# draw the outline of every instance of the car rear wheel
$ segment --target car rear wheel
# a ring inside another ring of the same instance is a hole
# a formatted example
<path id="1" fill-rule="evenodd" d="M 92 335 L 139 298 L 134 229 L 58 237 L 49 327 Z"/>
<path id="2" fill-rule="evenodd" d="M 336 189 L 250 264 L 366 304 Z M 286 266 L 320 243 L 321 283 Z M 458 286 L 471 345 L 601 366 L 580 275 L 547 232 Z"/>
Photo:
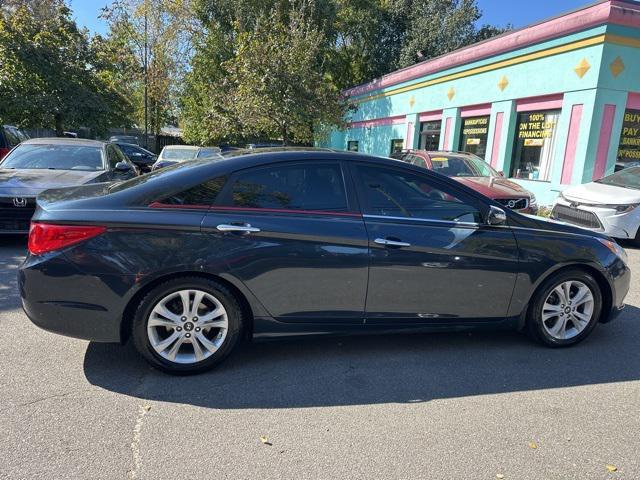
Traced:
<path id="1" fill-rule="evenodd" d="M 535 294 L 528 313 L 527 326 L 530 334 L 539 341 L 551 347 L 561 347 L 573 345 L 585 339 L 594 329 L 598 321 L 602 307 L 602 295 L 599 285 L 592 276 L 582 270 L 567 270 L 551 277 L 542 284 Z"/>
<path id="2" fill-rule="evenodd" d="M 231 352 L 240 339 L 242 324 L 242 310 L 235 296 L 225 287 L 215 282 L 200 277 L 174 279 L 161 284 L 149 292 L 142 300 L 136 312 L 133 324 L 133 338 L 137 349 L 151 365 L 165 372 L 175 374 L 188 374 L 197 373 L 210 369 L 224 360 Z"/>

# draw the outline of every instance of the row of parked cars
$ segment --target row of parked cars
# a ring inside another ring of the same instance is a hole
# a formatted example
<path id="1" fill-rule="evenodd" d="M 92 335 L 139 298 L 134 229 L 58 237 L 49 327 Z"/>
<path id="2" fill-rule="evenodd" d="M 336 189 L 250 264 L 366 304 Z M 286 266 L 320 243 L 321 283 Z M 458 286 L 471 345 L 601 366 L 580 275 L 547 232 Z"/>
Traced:
<path id="1" fill-rule="evenodd" d="M 29 140 L 24 132 L 12 126 L 3 126 L 0 130 L 0 159 L 13 151 L 0 166 L 0 233 L 28 232 L 30 215 L 34 212 L 36 195 L 44 189 L 103 182 L 116 182 L 182 162 L 206 159 L 213 161 L 223 159 L 225 155 L 220 148 L 179 145 L 167 146 L 157 155 L 137 144 L 136 137 L 124 136 L 111 137 L 108 142 L 67 138 L 55 139 L 49 138 Z M 631 166 L 592 183 L 569 188 L 562 192 L 554 204 L 551 215 L 554 219 L 605 233 L 615 238 L 630 239 L 640 244 L 640 185 L 640 166 Z M 537 214 L 538 206 L 535 195 L 518 184 L 506 178 L 480 158 L 466 152 L 429 152 L 422 150 L 407 150 L 390 155 L 395 159 L 434 171 L 449 177 L 500 203 L 504 207 L 526 214 Z M 276 147 L 270 144 L 249 144 L 246 149 L 257 151 Z"/>

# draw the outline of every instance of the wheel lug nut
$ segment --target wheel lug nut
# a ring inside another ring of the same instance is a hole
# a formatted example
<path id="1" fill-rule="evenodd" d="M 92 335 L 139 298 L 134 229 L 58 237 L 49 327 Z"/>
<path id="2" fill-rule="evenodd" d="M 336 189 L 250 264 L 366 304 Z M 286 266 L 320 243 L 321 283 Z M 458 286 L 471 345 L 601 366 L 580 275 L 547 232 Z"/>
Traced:
<path id="1" fill-rule="evenodd" d="M 182 327 L 177 327 L 176 330 L 178 331 L 182 331 Z"/>
<path id="2" fill-rule="evenodd" d="M 193 317 L 192 321 L 197 322 L 198 321 L 198 317 L 196 316 L 197 317 Z"/>
<path id="3" fill-rule="evenodd" d="M 196 327 L 195 330 L 196 332 L 200 332 L 200 328 L 198 327 Z"/>
<path id="4" fill-rule="evenodd" d="M 190 333 L 186 333 L 186 338 L 190 338 L 191 336 L 191 334 Z"/>
<path id="5" fill-rule="evenodd" d="M 181 317 L 181 321 L 183 321 L 183 322 L 187 320 L 187 318 L 188 317 L 185 316 Z"/>

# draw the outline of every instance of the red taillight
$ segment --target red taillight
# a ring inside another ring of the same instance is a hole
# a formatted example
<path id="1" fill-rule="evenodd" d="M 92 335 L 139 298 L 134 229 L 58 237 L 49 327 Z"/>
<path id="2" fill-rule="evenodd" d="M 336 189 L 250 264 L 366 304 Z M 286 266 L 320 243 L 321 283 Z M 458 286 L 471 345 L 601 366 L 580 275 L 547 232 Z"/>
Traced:
<path id="1" fill-rule="evenodd" d="M 100 226 L 59 225 L 58 225 L 32 222 L 30 229 L 28 243 L 28 249 L 31 254 L 37 255 L 67 247 L 88 239 L 98 236 L 106 231 L 106 227 Z"/>

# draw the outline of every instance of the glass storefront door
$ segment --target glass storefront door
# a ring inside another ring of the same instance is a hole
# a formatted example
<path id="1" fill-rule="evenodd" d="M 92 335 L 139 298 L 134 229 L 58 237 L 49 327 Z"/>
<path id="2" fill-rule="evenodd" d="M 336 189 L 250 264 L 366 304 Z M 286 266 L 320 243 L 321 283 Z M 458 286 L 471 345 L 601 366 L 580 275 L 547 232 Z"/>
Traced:
<path id="1" fill-rule="evenodd" d="M 551 176 L 551 170 L 557 139 L 557 124 L 561 110 L 547 110 L 518 113 L 515 136 L 513 161 L 511 166 L 510 177 L 524 179 L 544 181 L 549 181 Z"/>
<path id="2" fill-rule="evenodd" d="M 420 149 L 429 151 L 438 150 L 439 146 L 441 129 L 441 120 L 436 121 L 422 122 L 420 126 L 420 134 L 419 147 Z"/>

